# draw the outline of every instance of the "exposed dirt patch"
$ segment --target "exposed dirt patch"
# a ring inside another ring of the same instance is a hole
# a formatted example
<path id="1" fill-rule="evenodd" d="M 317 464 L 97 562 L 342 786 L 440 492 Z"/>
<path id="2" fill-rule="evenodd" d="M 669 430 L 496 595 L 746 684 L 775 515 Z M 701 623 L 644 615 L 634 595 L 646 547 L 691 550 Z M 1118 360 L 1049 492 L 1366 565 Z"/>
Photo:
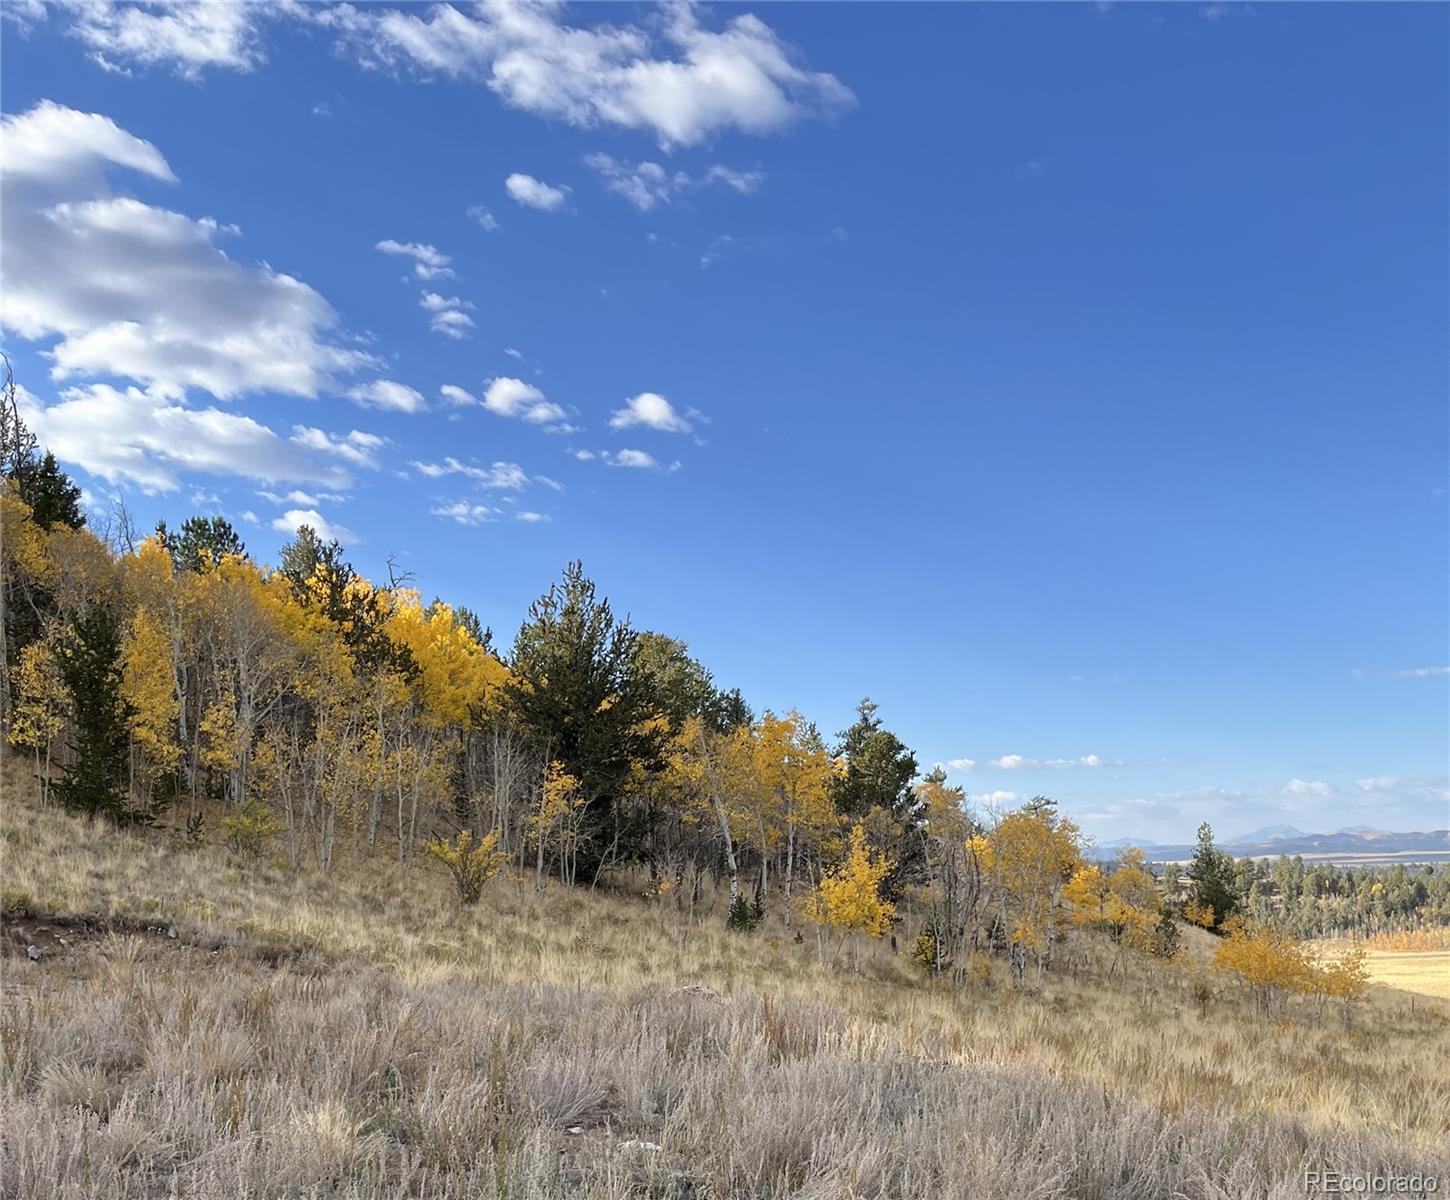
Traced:
<path id="1" fill-rule="evenodd" d="M 34 914 L 5 919 L 0 927 L 0 953 L 7 957 L 17 957 L 43 961 L 75 955 L 117 934 L 151 938 L 176 943 L 179 939 L 173 927 L 126 917 L 85 915 L 79 916 Z"/>
<path id="2" fill-rule="evenodd" d="M 239 935 L 193 934 L 167 922 L 122 916 L 41 914 L 32 913 L 0 920 L 0 959 L 5 962 L 7 983 L 17 983 L 16 974 L 27 964 L 73 965 L 89 959 L 110 956 L 116 949 L 116 938 L 136 939 L 145 958 L 176 953 L 196 957 L 246 959 L 274 969 L 291 969 L 307 973 L 322 968 L 325 958 L 313 947 L 293 945 L 268 938 L 251 938 Z"/>

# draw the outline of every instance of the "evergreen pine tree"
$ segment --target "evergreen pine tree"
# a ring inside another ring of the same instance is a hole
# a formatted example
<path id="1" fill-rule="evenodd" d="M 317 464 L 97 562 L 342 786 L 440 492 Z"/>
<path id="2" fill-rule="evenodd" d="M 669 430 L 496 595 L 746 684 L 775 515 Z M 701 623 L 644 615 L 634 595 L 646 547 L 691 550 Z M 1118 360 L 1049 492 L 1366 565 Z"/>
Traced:
<path id="1" fill-rule="evenodd" d="M 113 614 L 99 604 L 73 622 L 70 637 L 61 645 L 58 655 L 60 672 L 72 698 L 73 728 L 72 761 L 55 790 L 62 803 L 73 810 L 91 815 L 105 815 L 117 821 L 145 820 L 147 812 L 130 808 L 128 792 L 128 724 L 132 708 L 122 695 L 121 634 Z"/>
<path id="2" fill-rule="evenodd" d="M 1212 928 L 1218 928 L 1240 907 L 1235 887 L 1235 868 L 1233 858 L 1215 846 L 1211 826 L 1206 822 L 1201 824 L 1197 832 L 1197 848 L 1187 873 L 1193 884 L 1193 902 L 1201 909 L 1212 909 Z"/>

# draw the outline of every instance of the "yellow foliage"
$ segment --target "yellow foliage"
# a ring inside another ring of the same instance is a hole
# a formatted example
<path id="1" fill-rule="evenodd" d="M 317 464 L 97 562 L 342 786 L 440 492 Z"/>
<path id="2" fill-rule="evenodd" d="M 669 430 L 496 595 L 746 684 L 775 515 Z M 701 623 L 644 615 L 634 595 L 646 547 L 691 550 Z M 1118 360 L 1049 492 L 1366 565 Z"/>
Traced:
<path id="1" fill-rule="evenodd" d="M 1234 916 L 1225 925 L 1226 935 L 1215 950 L 1213 967 L 1234 972 L 1266 1003 L 1274 993 L 1284 991 L 1311 991 L 1315 985 L 1315 970 L 1305 945 L 1285 931 Z"/>
<path id="2" fill-rule="evenodd" d="M 41 752 L 46 750 L 63 729 L 69 710 L 69 696 L 51 646 L 47 641 L 36 641 L 24 647 L 14 673 L 16 697 L 10 717 L 9 741 L 14 745 Z"/>
<path id="3" fill-rule="evenodd" d="M 495 829 L 475 844 L 472 833 L 466 829 L 451 842 L 441 838 L 425 843 L 424 850 L 447 867 L 454 878 L 461 904 L 471 905 L 477 902 L 481 895 L 483 886 L 499 872 L 508 860 L 508 855 L 497 849 L 500 835 Z"/>
<path id="4" fill-rule="evenodd" d="M 1213 928 L 1216 915 L 1212 905 L 1201 904 L 1191 900 L 1184 905 L 1184 917 L 1188 922 L 1206 928 Z"/>
<path id="5" fill-rule="evenodd" d="M 1077 826 L 1044 813 L 1024 809 L 1006 815 L 990 833 L 987 858 L 1003 898 L 1009 919 L 1008 933 L 1013 943 L 1038 951 L 1046 947 L 1061 891 L 1080 866 Z"/>
<path id="6" fill-rule="evenodd" d="M 179 707 L 170 665 L 170 642 L 166 631 L 147 609 L 138 607 L 123 652 L 122 692 L 133 708 L 130 732 L 152 762 L 163 769 L 174 768 L 181 757 L 173 736 Z"/>
<path id="7" fill-rule="evenodd" d="M 471 712 L 487 707 L 510 675 L 506 668 L 480 645 L 457 620 L 452 608 L 440 602 L 426 609 L 418 592 L 408 589 L 398 593 L 386 627 L 388 636 L 397 644 L 407 648 L 417 666 L 420 698 L 427 716 L 438 726 L 467 724 Z"/>
<path id="8" fill-rule="evenodd" d="M 880 937 L 889 930 L 895 913 L 894 905 L 880 896 L 880 884 L 891 869 L 892 863 L 867 848 L 864 828 L 858 823 L 850 832 L 846 860 L 825 874 L 806 902 L 807 916 L 818 923 L 847 933 L 864 932 L 873 937 Z"/>
<path id="9" fill-rule="evenodd" d="M 204 712 L 199 728 L 200 738 L 200 760 L 207 769 L 220 773 L 231 770 L 239 763 L 241 752 L 241 732 L 238 726 L 235 701 L 230 695 L 211 703 Z"/>

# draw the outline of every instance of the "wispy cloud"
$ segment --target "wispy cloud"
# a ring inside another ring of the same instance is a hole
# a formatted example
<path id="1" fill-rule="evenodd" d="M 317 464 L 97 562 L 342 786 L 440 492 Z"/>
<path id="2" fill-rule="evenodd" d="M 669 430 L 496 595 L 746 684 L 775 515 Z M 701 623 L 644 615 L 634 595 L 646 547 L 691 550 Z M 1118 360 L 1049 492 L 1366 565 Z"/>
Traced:
<path id="1" fill-rule="evenodd" d="M 375 244 L 376 250 L 389 255 L 413 259 L 413 269 L 416 276 L 425 281 L 454 277 L 455 273 L 450 266 L 451 258 L 430 244 L 413 242 L 400 242 L 393 239 L 385 239 Z"/>
<path id="2" fill-rule="evenodd" d="M 1410 668 L 1387 670 L 1369 670 L 1357 668 L 1351 671 L 1351 676 L 1356 679 L 1413 679 L 1450 677 L 1450 666 L 1423 666 Z"/>

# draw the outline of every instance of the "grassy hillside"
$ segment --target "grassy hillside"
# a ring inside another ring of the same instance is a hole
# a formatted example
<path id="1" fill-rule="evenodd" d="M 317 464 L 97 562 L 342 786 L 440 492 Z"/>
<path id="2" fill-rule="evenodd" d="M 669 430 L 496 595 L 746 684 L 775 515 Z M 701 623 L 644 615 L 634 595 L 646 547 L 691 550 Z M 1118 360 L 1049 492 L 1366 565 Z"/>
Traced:
<path id="1" fill-rule="evenodd" d="M 812 939 L 726 933 L 715 914 L 691 922 L 670 903 L 496 881 L 477 909 L 459 910 L 437 865 L 417 865 L 406 882 L 385 859 L 344 863 L 326 878 L 242 861 L 169 828 L 134 834 L 39 807 L 9 787 L 0 826 L 6 918 L 0 1034 L 0 1193 L 7 1197 L 609 1197 L 1300 1197 L 1305 1169 L 1450 1175 L 1450 1007 L 1379 988 L 1347 1032 L 1337 1019 L 1261 1024 L 1225 982 L 1196 998 L 1188 970 L 1121 960 L 1093 939 L 1068 945 L 1040 991 L 1014 991 L 1003 977 L 959 990 L 926 981 L 880 943 L 865 954 L 860 976 L 821 970 Z"/>

